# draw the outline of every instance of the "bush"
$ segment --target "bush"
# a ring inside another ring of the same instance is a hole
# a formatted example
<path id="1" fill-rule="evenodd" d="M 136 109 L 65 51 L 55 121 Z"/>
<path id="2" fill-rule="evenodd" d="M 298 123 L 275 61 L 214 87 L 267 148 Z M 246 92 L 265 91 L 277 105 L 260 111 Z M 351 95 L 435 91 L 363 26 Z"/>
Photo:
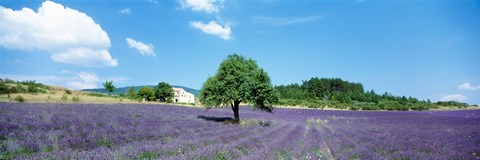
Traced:
<path id="1" fill-rule="evenodd" d="M 68 100 L 68 96 L 66 94 L 62 96 L 61 99 L 62 102 L 66 102 Z"/>
<path id="2" fill-rule="evenodd" d="M 15 89 L 13 89 L 17 92 L 11 92 L 14 93 L 25 93 L 26 91 L 26 90 L 21 84 L 17 84 Z"/>
<path id="3" fill-rule="evenodd" d="M 28 83 L 28 92 L 31 93 L 37 93 L 38 92 L 38 88 L 37 88 L 35 83 Z"/>
<path id="4" fill-rule="evenodd" d="M 72 102 L 79 102 L 80 100 L 81 99 L 77 96 L 73 96 L 75 97 L 72 97 Z"/>
<path id="5" fill-rule="evenodd" d="M 7 78 L 7 79 L 4 80 L 5 83 L 13 83 L 11 84 L 15 83 L 15 81 Z"/>
<path id="6" fill-rule="evenodd" d="M 100 97 L 106 97 L 107 95 L 101 93 L 91 92 L 86 94 L 89 96 Z"/>
<path id="7" fill-rule="evenodd" d="M 8 86 L 2 81 L 0 83 L 0 94 L 6 94 L 10 93 Z"/>
<path id="8" fill-rule="evenodd" d="M 26 101 L 24 97 L 20 95 L 17 95 L 14 99 L 14 101 L 21 102 L 25 102 Z"/>
<path id="9" fill-rule="evenodd" d="M 72 91 L 68 89 L 66 89 L 65 92 L 67 94 L 72 94 Z"/>

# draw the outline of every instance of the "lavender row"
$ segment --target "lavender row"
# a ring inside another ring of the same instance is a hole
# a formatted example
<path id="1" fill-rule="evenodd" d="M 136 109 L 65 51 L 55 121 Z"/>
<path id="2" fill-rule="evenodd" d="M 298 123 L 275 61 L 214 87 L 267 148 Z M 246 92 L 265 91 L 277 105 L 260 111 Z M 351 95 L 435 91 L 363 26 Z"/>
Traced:
<path id="1" fill-rule="evenodd" d="M 381 159 L 480 159 L 480 110 L 446 111 L 371 112 L 357 111 L 328 111 L 305 109 L 275 109 L 271 114 L 241 106 L 240 113 L 242 120 L 254 122 L 261 121 L 269 125 L 259 125 L 255 123 L 240 125 L 225 124 L 221 121 L 232 115 L 230 108 L 209 109 L 161 105 L 116 104 L 112 105 L 84 104 L 46 104 L 24 103 L 0 103 L 0 158 L 9 159 L 177 159 Z"/>

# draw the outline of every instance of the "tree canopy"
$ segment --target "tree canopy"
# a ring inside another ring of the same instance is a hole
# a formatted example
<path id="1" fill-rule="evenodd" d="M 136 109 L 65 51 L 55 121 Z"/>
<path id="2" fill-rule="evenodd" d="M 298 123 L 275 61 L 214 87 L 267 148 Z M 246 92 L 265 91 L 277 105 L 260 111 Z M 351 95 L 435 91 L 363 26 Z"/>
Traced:
<path id="1" fill-rule="evenodd" d="M 246 57 L 236 54 L 232 54 L 222 61 L 215 75 L 207 79 L 204 83 L 200 93 L 200 102 L 209 108 L 212 107 L 218 107 L 231 106 L 234 113 L 234 118 L 236 121 L 240 121 L 239 114 L 239 106 L 241 102 L 244 102 L 252 104 L 254 108 L 263 110 L 271 113 L 274 104 L 278 103 L 278 95 L 273 86 L 271 85 L 270 78 L 266 72 L 261 68 L 257 64 L 255 60 L 244 58 Z"/>
<path id="2" fill-rule="evenodd" d="M 363 85 L 360 83 L 356 83 L 343 80 L 339 78 L 320 78 L 314 77 L 309 80 L 303 81 L 301 85 L 297 84 L 275 86 L 276 90 L 280 93 L 280 104 L 285 105 L 302 105 L 312 107 L 332 106 L 337 108 L 357 110 L 359 109 L 366 110 L 423 110 L 435 107 L 430 100 L 426 101 L 411 97 L 401 96 L 394 96 L 390 93 L 386 92 L 381 95 L 377 94 L 374 90 L 365 91 Z M 437 103 L 437 105 L 463 106 L 467 106 L 457 103 Z"/>
<path id="3" fill-rule="evenodd" d="M 128 91 L 128 96 L 133 98 L 134 96 L 135 98 L 135 89 L 133 86 L 129 88 Z"/>
<path id="4" fill-rule="evenodd" d="M 160 82 L 154 89 L 155 95 L 156 98 L 163 102 L 172 102 L 172 99 L 174 95 L 174 93 L 173 89 L 168 83 L 164 82 Z"/>
<path id="5" fill-rule="evenodd" d="M 155 94 L 153 90 L 149 87 L 147 86 L 143 86 L 145 87 L 140 88 L 137 93 L 139 97 L 144 98 L 145 98 L 145 100 L 149 101 L 153 101 L 157 98 L 155 98 Z"/>
<path id="6" fill-rule="evenodd" d="M 114 92 L 116 88 L 115 87 L 113 84 L 113 81 L 105 81 L 107 82 L 103 83 L 103 85 L 105 88 L 109 93 L 110 96 L 112 92 Z"/>

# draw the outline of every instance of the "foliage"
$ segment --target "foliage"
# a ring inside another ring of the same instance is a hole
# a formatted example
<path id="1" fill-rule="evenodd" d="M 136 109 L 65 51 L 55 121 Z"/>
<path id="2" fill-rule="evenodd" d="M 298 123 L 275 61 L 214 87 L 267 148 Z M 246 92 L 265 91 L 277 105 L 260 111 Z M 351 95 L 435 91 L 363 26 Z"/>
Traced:
<path id="1" fill-rule="evenodd" d="M 10 92 L 9 88 L 3 80 L 1 81 L 0 82 L 0 94 L 6 94 L 10 93 Z"/>
<path id="2" fill-rule="evenodd" d="M 128 96 L 132 98 L 135 97 L 135 89 L 133 86 L 129 88 L 128 91 Z"/>
<path id="3" fill-rule="evenodd" d="M 128 94 L 128 90 L 132 87 L 134 88 L 134 92 L 136 92 L 142 87 L 147 86 L 152 88 L 152 89 L 156 87 L 158 85 L 156 84 L 154 85 L 146 85 L 138 86 L 122 87 L 116 88 L 114 92 L 112 92 L 112 95 L 117 95 L 121 93 L 123 93 Z M 193 94 L 198 97 L 200 90 L 194 89 L 187 87 L 175 85 L 170 85 L 173 87 L 177 88 L 181 88 L 188 92 Z M 104 88 L 97 88 L 95 89 L 84 89 L 81 91 L 95 92 L 99 93 L 103 93 L 108 94 L 108 91 Z"/>
<path id="4" fill-rule="evenodd" d="M 93 92 L 89 92 L 85 95 L 96 97 L 107 97 L 107 95 L 100 93 Z"/>
<path id="5" fill-rule="evenodd" d="M 154 91 L 149 87 L 145 86 L 145 87 L 140 88 L 138 92 L 139 93 L 137 93 L 140 98 L 143 98 L 148 101 L 154 101 L 156 100 Z"/>
<path id="6" fill-rule="evenodd" d="M 115 91 L 115 86 L 113 85 L 113 81 L 105 81 L 107 82 L 103 83 L 103 85 L 105 88 L 109 93 L 110 96 L 111 94 L 111 93 Z"/>
<path id="7" fill-rule="evenodd" d="M 4 79 L 0 79 L 0 94 L 17 93 L 48 93 L 46 92 L 50 90 L 50 87 L 41 83 L 38 83 L 34 81 L 16 81 L 8 79 L 2 80 Z"/>
<path id="8" fill-rule="evenodd" d="M 154 151 L 144 151 L 137 155 L 136 159 L 139 160 L 148 160 L 157 159 L 160 155 L 160 154 Z"/>
<path id="9" fill-rule="evenodd" d="M 14 97 L 14 101 L 21 102 L 25 102 L 26 101 L 24 97 L 20 95 L 18 95 Z"/>
<path id="10" fill-rule="evenodd" d="M 360 110 L 427 110 L 435 106 L 430 100 L 426 101 L 421 101 L 415 98 L 403 96 L 394 96 L 387 92 L 381 95 L 377 94 L 374 90 L 364 91 L 363 85 L 360 83 L 349 82 L 338 78 L 320 78 L 314 77 L 307 81 L 303 81 L 302 85 L 295 84 L 275 86 L 276 90 L 280 93 L 280 103 L 283 105 L 290 105 L 294 106 L 298 105 L 316 108 L 326 106 L 343 109 Z"/>
<path id="11" fill-rule="evenodd" d="M 440 101 L 435 103 L 438 105 L 445 106 L 454 106 L 463 107 L 467 107 L 468 105 L 467 103 L 463 103 L 454 101 Z"/>
<path id="12" fill-rule="evenodd" d="M 68 89 L 66 89 L 65 92 L 67 94 L 72 94 L 72 91 Z"/>
<path id="13" fill-rule="evenodd" d="M 60 101 L 61 99 L 61 102 L 67 102 L 68 98 L 69 97 L 65 94 L 61 97 Z"/>
<path id="14" fill-rule="evenodd" d="M 156 99 L 158 99 L 163 102 L 169 102 L 169 103 L 173 102 L 172 97 L 173 99 L 174 93 L 173 89 L 168 83 L 164 82 L 160 82 L 154 89 L 154 91 Z"/>
<path id="15" fill-rule="evenodd" d="M 216 74 L 212 77 L 209 77 L 203 85 L 200 94 L 200 99 L 201 103 L 208 107 L 231 106 L 234 113 L 234 117 L 236 121 L 239 121 L 239 104 L 242 102 L 252 103 L 254 108 L 263 110 L 271 113 L 274 104 L 278 103 L 278 96 L 275 90 L 270 83 L 270 78 L 266 72 L 257 65 L 256 61 L 249 59 L 237 54 L 228 55 L 226 60 L 221 62 Z"/>
<path id="16" fill-rule="evenodd" d="M 77 96 L 73 96 L 75 97 L 72 97 L 72 102 L 79 102 L 80 100 L 81 99 Z"/>

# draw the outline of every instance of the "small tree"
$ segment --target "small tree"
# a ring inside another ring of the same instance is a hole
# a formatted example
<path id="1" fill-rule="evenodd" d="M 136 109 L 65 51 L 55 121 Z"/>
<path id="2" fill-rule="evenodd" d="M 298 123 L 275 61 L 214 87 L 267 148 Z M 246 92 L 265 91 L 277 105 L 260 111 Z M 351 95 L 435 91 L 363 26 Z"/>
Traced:
<path id="1" fill-rule="evenodd" d="M 135 90 L 133 86 L 131 87 L 130 87 L 128 91 L 128 95 L 133 98 L 134 96 L 135 98 Z"/>
<path id="2" fill-rule="evenodd" d="M 172 99 L 174 95 L 174 93 L 173 89 L 168 83 L 164 82 L 160 82 L 154 89 L 155 95 L 156 98 L 163 102 L 172 102 Z"/>
<path id="3" fill-rule="evenodd" d="M 240 119 L 239 114 L 239 106 L 241 102 L 252 103 L 254 108 L 263 110 L 271 113 L 274 104 L 278 103 L 278 94 L 272 86 L 270 82 L 270 78 L 266 72 L 256 64 L 256 61 L 244 57 L 236 54 L 228 56 L 226 60 L 222 61 L 218 70 L 215 76 L 209 77 L 203 85 L 200 95 L 200 101 L 208 108 L 212 107 L 231 106 L 234 113 L 234 118 L 237 123 Z"/>
<path id="4" fill-rule="evenodd" d="M 112 92 L 114 92 L 115 88 L 116 89 L 114 85 L 113 86 L 113 81 L 105 81 L 107 82 L 103 83 L 103 85 L 105 88 L 109 93 L 110 96 Z"/>
<path id="5" fill-rule="evenodd" d="M 148 101 L 153 101 L 155 100 L 155 96 L 154 92 L 150 87 L 146 86 L 145 86 L 141 88 L 140 88 L 137 93 L 139 97 L 144 98 Z"/>

